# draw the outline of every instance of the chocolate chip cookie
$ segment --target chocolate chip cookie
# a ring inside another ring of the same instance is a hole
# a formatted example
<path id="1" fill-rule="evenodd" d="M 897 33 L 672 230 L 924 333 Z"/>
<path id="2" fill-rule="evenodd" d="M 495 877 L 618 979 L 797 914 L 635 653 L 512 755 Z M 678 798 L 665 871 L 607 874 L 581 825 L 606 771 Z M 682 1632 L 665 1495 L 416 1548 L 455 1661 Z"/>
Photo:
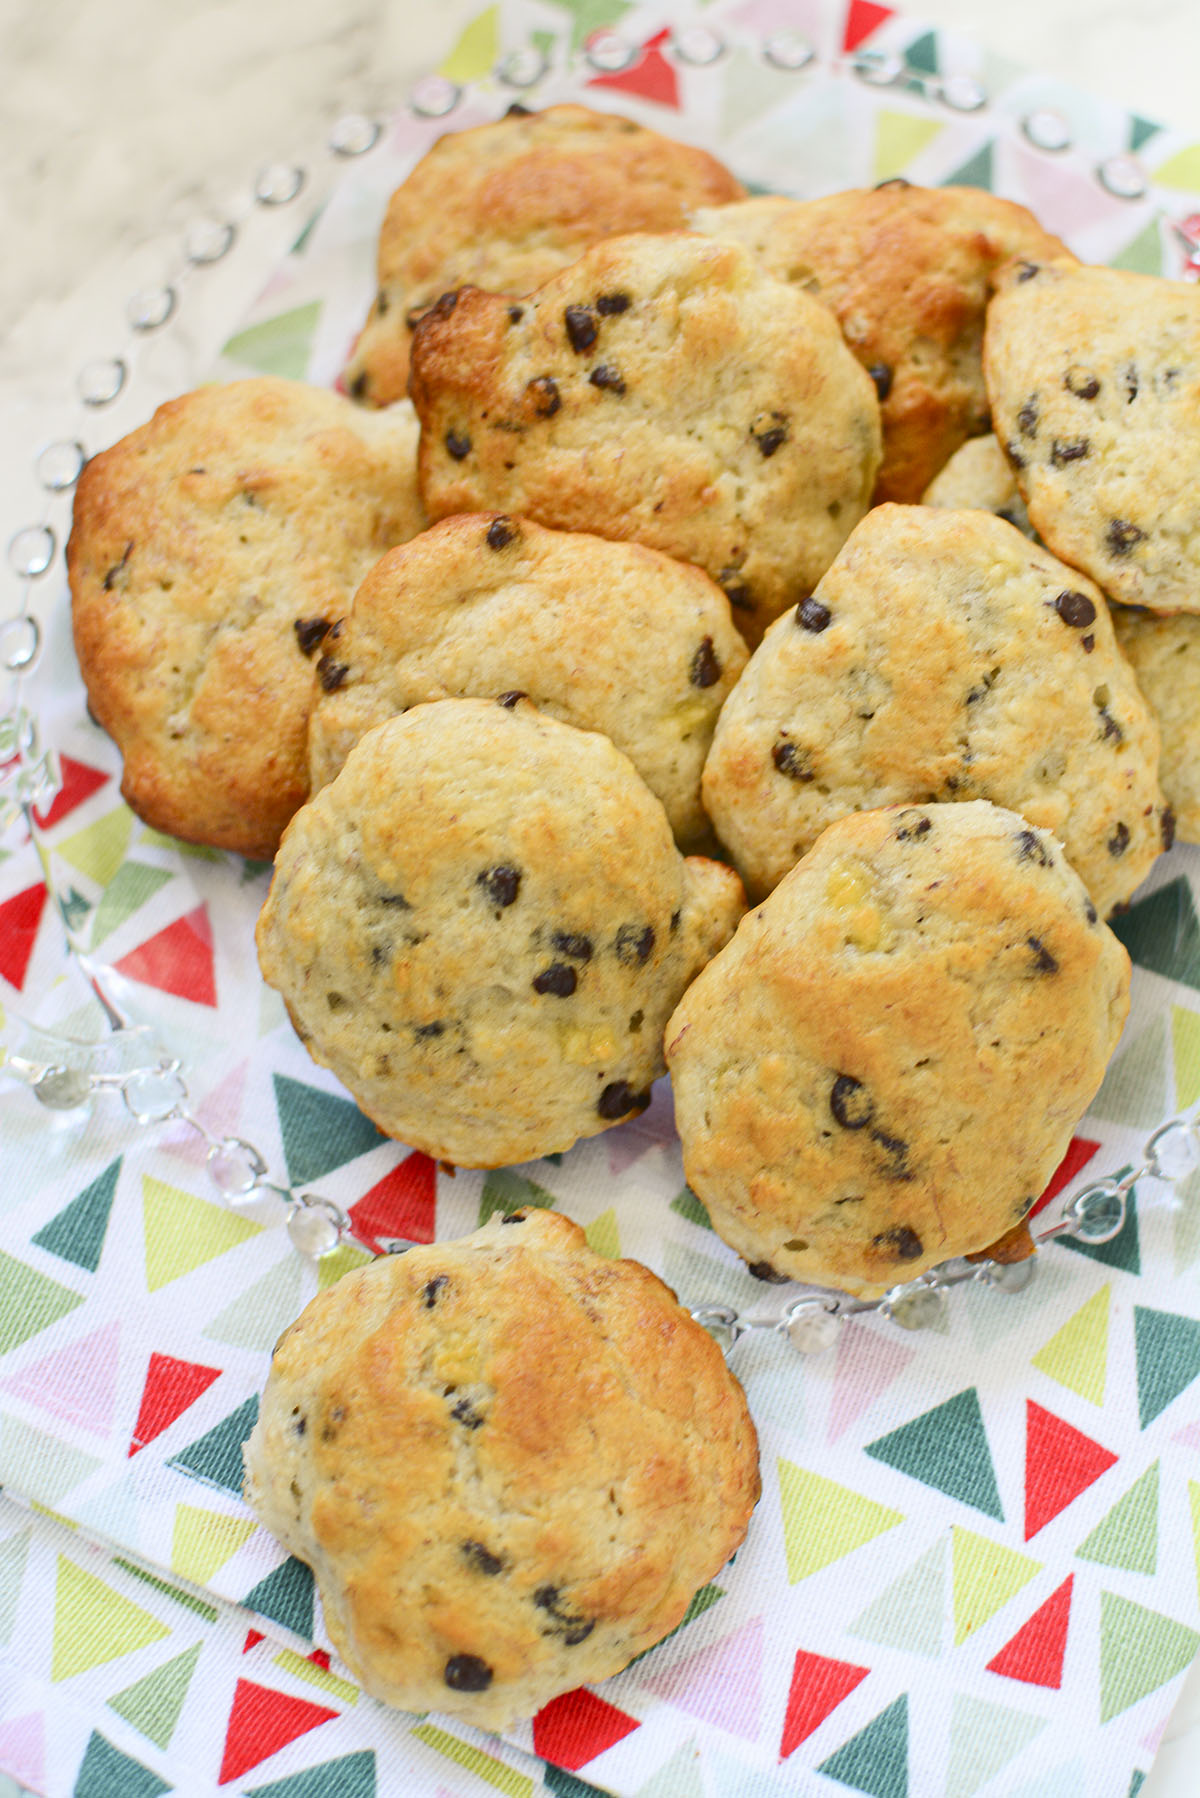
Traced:
<path id="1" fill-rule="evenodd" d="M 1160 780 L 1174 818 L 1177 837 L 1189 843 L 1200 843 L 1200 617 L 1186 613 L 1164 616 L 1116 605 L 1111 610 L 1118 642 L 1133 668 L 1138 683 L 1159 726 L 1161 737 Z"/>
<path id="2" fill-rule="evenodd" d="M 1035 536 L 1012 469 L 995 435 L 990 433 L 984 436 L 971 438 L 958 449 L 922 495 L 923 504 L 951 510 L 986 510 L 1010 523 L 1031 539 Z"/>

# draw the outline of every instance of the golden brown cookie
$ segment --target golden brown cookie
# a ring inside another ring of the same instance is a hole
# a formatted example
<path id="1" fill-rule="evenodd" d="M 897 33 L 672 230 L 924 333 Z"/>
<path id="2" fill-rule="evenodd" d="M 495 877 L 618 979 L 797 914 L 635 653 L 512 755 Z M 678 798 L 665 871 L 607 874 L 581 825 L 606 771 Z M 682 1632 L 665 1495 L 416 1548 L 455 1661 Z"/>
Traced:
<path id="1" fill-rule="evenodd" d="M 887 505 L 873 509 L 857 528 L 811 598 L 771 627 L 723 710 L 703 777 L 704 805 L 754 896 L 768 893 L 836 817 L 889 804 L 989 799 L 1057 835 L 1103 917 L 1131 896 L 1170 839 L 1172 827 L 1158 780 L 1159 733 L 1115 637 L 1105 602 L 1098 588 L 990 513 Z"/>
<path id="2" fill-rule="evenodd" d="M 1126 951 L 1102 922 L 1053 838 L 1008 811 L 977 800 L 963 805 L 895 807 L 849 816 L 831 826 L 688 990 L 667 1027 L 667 1051 L 687 1177 L 721 1236 L 747 1260 L 787 1276 L 872 1297 L 950 1257 L 981 1250 L 1019 1226 L 1054 1171 L 1099 1084 L 1127 1013 L 1130 970 Z"/>
<path id="3" fill-rule="evenodd" d="M 68 555 L 76 648 L 91 710 L 124 756 L 123 796 L 145 822 L 176 837 L 268 859 L 307 791 L 306 734 L 313 685 L 312 656 L 330 623 L 343 612 L 367 569 L 386 549 L 419 531 L 424 521 L 415 481 L 416 422 L 408 405 L 371 416 L 330 392 L 271 377 L 201 388 L 161 406 L 149 422 L 89 461 L 78 484 Z"/>
<path id="4" fill-rule="evenodd" d="M 1034 261 L 1007 276 L 988 313 L 985 364 L 996 430 L 1014 469 L 1034 527 L 1053 552 L 1090 575 L 1112 599 L 1162 612 L 1200 612 L 1200 539 L 1194 525 L 1200 462 L 1200 290 L 1194 284 L 1104 267 L 1068 267 Z"/>
<path id="5" fill-rule="evenodd" d="M 449 518 L 381 559 L 360 587 L 349 615 L 329 632 L 319 670 L 325 676 L 309 725 L 309 765 L 314 792 L 340 770 L 351 747 L 373 724 L 419 703 L 454 696 L 494 697 L 515 689 L 553 718 L 607 735 L 630 759 L 665 807 L 679 843 L 692 847 L 709 828 L 700 804 L 700 775 L 718 713 L 748 658 L 724 594 L 701 571 L 638 545 L 545 529 L 524 519 L 479 514 Z"/>
<path id="6" fill-rule="evenodd" d="M 1174 817 L 1176 835 L 1185 842 L 1200 843 L 1200 618 L 1193 614 L 1162 616 L 1121 606 L 1112 607 L 1112 617 L 1118 641 L 1133 668 L 1136 679 L 1159 726 L 1161 737 L 1160 780 Z"/>
<path id="7" fill-rule="evenodd" d="M 971 438 L 958 449 L 922 495 L 922 504 L 952 510 L 986 510 L 1010 523 L 1031 539 L 1035 536 L 1013 471 L 995 435 L 990 433 L 984 436 Z"/>
<path id="8" fill-rule="evenodd" d="M 898 178 L 872 190 L 852 190 L 802 202 L 766 196 L 694 213 L 691 228 L 739 242 L 752 251 L 768 273 L 804 288 L 834 311 L 851 350 L 875 380 L 882 405 L 884 456 L 875 491 L 876 501 L 914 502 L 964 439 L 987 429 L 988 407 L 981 362 L 984 315 L 998 269 L 1012 257 L 1070 257 L 1023 206 L 971 187 L 921 188 Z"/>
<path id="9" fill-rule="evenodd" d="M 628 760 L 605 738 L 544 716 L 528 701 L 510 693 L 500 701 L 445 698 L 374 726 L 352 751 L 341 773 L 299 812 L 285 834 L 258 929 L 259 960 L 315 1059 L 332 1069 L 381 1129 L 439 1158 L 475 1167 L 509 1164 L 563 1149 L 645 1108 L 652 1081 L 662 1073 L 661 1028 L 690 978 L 729 936 L 744 905 L 740 880 L 724 864 L 679 856 L 664 810 Z"/>
<path id="10" fill-rule="evenodd" d="M 694 1592 L 715 1576 L 742 1540 L 759 1493 L 756 1438 L 744 1397 L 715 1344 L 644 1265 L 595 1254 L 577 1225 L 548 1210 L 494 1218 L 472 1237 L 408 1251 L 346 1275 L 312 1302 L 278 1342 L 255 1430 L 245 1448 L 247 1500 L 290 1551 L 314 1567 L 332 1640 L 368 1693 L 403 1710 L 445 1712 L 493 1730 L 528 1716 L 559 1693 L 613 1674 L 679 1624 Z"/>
<path id="11" fill-rule="evenodd" d="M 741 247 L 685 234 L 608 239 L 518 305 L 470 288 L 441 302 L 421 321 L 413 341 L 412 393 L 421 422 L 420 486 L 431 517 L 494 508 L 557 528 L 640 542 L 705 569 L 728 593 L 738 627 L 751 642 L 786 605 L 809 592 L 867 506 L 880 451 L 878 403 L 871 382 L 849 353 L 827 308 L 763 273 Z"/>
<path id="12" fill-rule="evenodd" d="M 380 406 L 406 394 L 411 333 L 417 318 L 445 292 L 468 285 L 519 296 L 535 289 L 600 239 L 620 233 L 680 229 L 690 207 L 738 199 L 744 189 L 721 164 L 703 150 L 666 138 L 628 119 L 575 105 L 558 105 L 536 113 L 514 106 L 501 120 L 441 137 L 392 196 L 382 227 L 377 264 L 378 293 L 345 375 L 351 395 Z"/>

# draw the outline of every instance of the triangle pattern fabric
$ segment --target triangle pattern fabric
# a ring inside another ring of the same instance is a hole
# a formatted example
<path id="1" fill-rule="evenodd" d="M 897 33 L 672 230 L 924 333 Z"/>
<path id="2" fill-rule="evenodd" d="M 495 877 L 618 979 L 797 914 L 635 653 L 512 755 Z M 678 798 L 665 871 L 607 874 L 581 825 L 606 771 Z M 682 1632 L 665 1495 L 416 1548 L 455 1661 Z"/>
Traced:
<path id="1" fill-rule="evenodd" d="M 273 1082 L 289 1182 L 300 1187 L 388 1141 L 351 1101 L 275 1072 Z"/>
<path id="2" fill-rule="evenodd" d="M 225 1738 L 219 1783 L 224 1784 L 238 1778 L 289 1743 L 339 1715 L 336 1710 L 238 1678 Z"/>
<path id="3" fill-rule="evenodd" d="M 221 1370 L 154 1352 L 150 1356 L 137 1418 L 128 1451 L 130 1458 L 162 1433 L 182 1415 L 221 1374 Z"/>
<path id="4" fill-rule="evenodd" d="M 110 779 L 109 775 L 63 754 L 59 756 L 60 782 L 58 791 L 47 810 L 34 809 L 34 817 L 41 830 L 51 830 L 61 819 L 80 806 Z"/>
<path id="5" fill-rule="evenodd" d="M 239 331 L 224 344 L 222 354 L 260 374 L 275 375 L 294 380 L 303 380 L 307 374 L 310 353 L 322 308 L 321 301 L 313 301 Z"/>
<path id="6" fill-rule="evenodd" d="M 1171 1013 L 1176 1110 L 1189 1110 L 1200 1096 L 1200 1014 L 1179 1006 L 1174 1006 Z"/>
<path id="7" fill-rule="evenodd" d="M 95 1729 L 90 1736 L 73 1790 L 72 1798 L 112 1798 L 119 1793 L 121 1798 L 156 1798 L 172 1789 L 169 1784 L 149 1768 L 116 1748 Z"/>
<path id="8" fill-rule="evenodd" d="M 11 1639 L 24 1576 L 32 1532 L 30 1527 L 0 1542 L 0 1644 L 7 1645 Z"/>
<path id="9" fill-rule="evenodd" d="M 698 1750 L 695 1738 L 689 1738 L 656 1771 L 646 1784 L 638 1788 L 635 1798 L 706 1798 Z"/>
<path id="10" fill-rule="evenodd" d="M 1047 1727 L 1048 1719 L 1031 1715 L 957 1692 L 953 1700 L 950 1734 L 950 1751 L 944 1798 L 971 1798 Z"/>
<path id="11" fill-rule="evenodd" d="M 255 1520 L 180 1503 L 176 1508 L 172 1534 L 171 1567 L 175 1573 L 200 1585 L 205 1585 L 215 1572 L 229 1560 L 255 1532 L 258 1526 Z"/>
<path id="12" fill-rule="evenodd" d="M 259 1234 L 265 1226 L 224 1207 L 211 1203 L 149 1175 L 142 1175 L 146 1283 L 148 1291 L 154 1292 Z"/>
<path id="13" fill-rule="evenodd" d="M 708 1645 L 644 1681 L 646 1689 L 667 1700 L 673 1706 L 746 1740 L 754 1741 L 758 1734 L 762 1692 L 763 1624 L 759 1617 L 730 1635 Z"/>
<path id="14" fill-rule="evenodd" d="M 825 1477 L 780 1459 L 778 1465 L 781 1512 L 789 1583 L 795 1584 L 905 1521 L 902 1515 Z"/>
<path id="15" fill-rule="evenodd" d="M 62 1285 L 5 1253 L 0 1252 L 0 1356 L 5 1355 L 58 1321 L 84 1302 L 84 1296 Z"/>
<path id="16" fill-rule="evenodd" d="M 1110 267 L 1159 276 L 1164 273 L 1162 236 L 1158 218 L 1154 217 L 1118 252 L 1107 260 Z"/>
<path id="17" fill-rule="evenodd" d="M 1157 1566 L 1159 1478 L 1159 1464 L 1157 1460 L 1112 1508 L 1076 1550 L 1077 1557 L 1132 1572 L 1154 1574 Z"/>
<path id="18" fill-rule="evenodd" d="M 914 114 L 881 107 L 875 115 L 874 178 L 877 182 L 892 178 L 902 170 L 946 128 L 940 121 L 918 117 Z"/>
<path id="19" fill-rule="evenodd" d="M 312 1637 L 314 1614 L 314 1578 L 310 1568 L 294 1557 L 289 1557 L 249 1591 L 240 1602 L 247 1608 L 268 1617 L 307 1639 Z"/>
<path id="20" fill-rule="evenodd" d="M 270 1350 L 285 1327 L 295 1319 L 301 1307 L 303 1276 L 299 1258 L 290 1251 L 286 1257 L 234 1298 L 203 1330 L 204 1336 L 214 1341 L 261 1352 Z"/>
<path id="21" fill-rule="evenodd" d="M 184 1703 L 203 1643 L 197 1642 L 194 1646 L 117 1693 L 107 1701 L 108 1706 L 162 1750 L 168 1747 Z"/>
<path id="22" fill-rule="evenodd" d="M 101 1464 L 100 1460 L 72 1446 L 57 1436 L 39 1430 L 9 1413 L 0 1416 L 0 1442 L 7 1481 L 25 1497 L 48 1507 L 56 1507 L 68 1492 L 88 1478 Z"/>
<path id="23" fill-rule="evenodd" d="M 1172 1243 L 1174 1262 L 1174 1271 L 1177 1275 L 1195 1264 L 1200 1257 L 1200 1170 L 1196 1170 L 1176 1185 L 1178 1203 L 1172 1209 Z"/>
<path id="24" fill-rule="evenodd" d="M 1188 1317 L 1141 1307 L 1134 1308 L 1139 1420 L 1143 1429 L 1163 1412 L 1200 1374 L 1200 1321 Z"/>
<path id="25" fill-rule="evenodd" d="M 98 1269 L 123 1159 L 118 1157 L 62 1210 L 53 1217 L 31 1238 L 32 1242 L 61 1258 L 92 1273 Z"/>
<path id="26" fill-rule="evenodd" d="M 927 74 L 937 74 L 939 70 L 937 33 L 933 31 L 928 31 L 912 41 L 907 47 L 904 53 L 905 62 L 910 69 Z"/>
<path id="27" fill-rule="evenodd" d="M 623 1712 L 586 1688 L 579 1688 L 553 1700 L 536 1714 L 533 1720 L 533 1744 L 535 1755 L 575 1772 L 641 1726 L 639 1720 Z"/>
<path id="28" fill-rule="evenodd" d="M 170 1459 L 167 1465 L 178 1468 L 196 1478 L 241 1496 L 243 1469 L 241 1448 L 252 1429 L 258 1415 L 258 1398 L 255 1394 L 204 1435 L 191 1443 Z"/>
<path id="29" fill-rule="evenodd" d="M 1029 1213 L 1030 1218 L 1037 1215 L 1083 1170 L 1094 1157 L 1100 1146 L 1098 1141 L 1076 1136 L 1071 1139 L 1066 1152 L 1047 1186 Z"/>
<path id="30" fill-rule="evenodd" d="M 493 5 L 470 21 L 460 34 L 450 52 L 440 65 L 438 72 L 448 80 L 463 84 L 475 81 L 492 70 L 501 52 L 497 26 L 498 6 Z"/>
<path id="31" fill-rule="evenodd" d="M 62 1681 L 169 1635 L 167 1626 L 61 1553 L 58 1558 L 55 1590 L 51 1681 Z"/>
<path id="32" fill-rule="evenodd" d="M 436 1215 L 437 1167 L 430 1157 L 415 1150 L 373 1186 L 350 1209 L 355 1235 L 376 1253 L 381 1253 L 378 1237 L 405 1239 L 426 1245 L 434 1240 Z"/>
<path id="33" fill-rule="evenodd" d="M 105 889 L 97 907 L 92 924 L 91 947 L 95 949 L 174 877 L 171 871 L 133 860 L 122 862 L 115 876 Z"/>
<path id="34" fill-rule="evenodd" d="M 596 1253 L 612 1259 L 620 1258 L 621 1252 L 618 1221 L 615 1210 L 611 1207 L 591 1221 L 585 1228 L 585 1236 L 589 1247 Z"/>
<path id="35" fill-rule="evenodd" d="M 105 1437 L 111 1428 L 118 1372 L 120 1323 L 114 1320 L 84 1338 L 59 1349 L 0 1383 L 0 1389 L 12 1394 L 68 1424 Z"/>
<path id="36" fill-rule="evenodd" d="M 361 1750 L 335 1760 L 326 1761 L 279 1780 L 247 1789 L 246 1798 L 376 1798 L 376 1756 L 374 1750 Z"/>
<path id="37" fill-rule="evenodd" d="M 794 1661 L 779 1751 L 781 1760 L 786 1759 L 800 1743 L 807 1739 L 861 1682 L 869 1673 L 870 1669 L 820 1656 L 803 1650 L 798 1650 Z"/>
<path id="38" fill-rule="evenodd" d="M 1027 1542 L 1116 1463 L 1118 1457 L 1033 1401 L 1027 1399 L 1027 1421 L 1025 1479 L 1025 1538 Z"/>
<path id="39" fill-rule="evenodd" d="M 510 1169 L 501 1168 L 488 1171 L 485 1176 L 476 1227 L 482 1227 L 497 1210 L 506 1215 L 523 1208 L 553 1208 L 557 1202 L 554 1195 L 532 1180 Z"/>
<path id="40" fill-rule="evenodd" d="M 1125 1220 L 1119 1233 L 1107 1243 L 1091 1244 L 1066 1236 L 1055 1239 L 1058 1246 L 1097 1262 L 1138 1276 L 1141 1271 L 1140 1230 L 1136 1187 L 1127 1193 Z"/>
<path id="41" fill-rule="evenodd" d="M 1124 944 L 1135 964 L 1200 990 L 1200 926 L 1187 877 L 1180 876 L 1133 905 L 1128 912 L 1112 920 L 1110 927 Z M 1156 182 L 1162 182 L 1161 168 L 1155 175 Z"/>
<path id="42" fill-rule="evenodd" d="M 662 46 L 669 38 L 670 32 L 664 29 L 646 41 L 641 58 L 625 70 L 593 77 L 586 83 L 590 87 L 599 87 L 634 94 L 641 98 L 678 110 L 680 103 L 676 70 L 663 54 Z"/>
<path id="43" fill-rule="evenodd" d="M 101 887 L 107 887 L 115 877 L 128 851 L 134 817 L 128 807 L 121 803 L 116 809 L 78 831 L 64 842 L 57 845 L 56 852 L 76 870 Z"/>
<path id="44" fill-rule="evenodd" d="M 115 963 L 116 970 L 140 983 L 191 1002 L 215 1008 L 217 1001 L 212 932 L 207 907 L 202 904 L 160 931 Z"/>
<path id="45" fill-rule="evenodd" d="M 1166 1052 L 1166 1021 L 1160 1015 L 1110 1063 L 1100 1089 L 1090 1106 L 1090 1115 L 1140 1129 L 1152 1127 L 1162 1120 L 1166 1106 L 1167 1057 Z"/>
<path id="46" fill-rule="evenodd" d="M 23 1786 L 27 1784 L 37 1790 L 44 1790 L 45 1774 L 45 1719 L 41 1713 L 33 1711 L 0 1724 L 0 1765 L 11 1780 L 19 1780 Z"/>
<path id="47" fill-rule="evenodd" d="M 670 1208 L 673 1212 L 704 1229 L 712 1230 L 711 1221 L 705 1208 L 689 1187 L 685 1185 L 674 1199 L 670 1201 Z"/>
<path id="48" fill-rule="evenodd" d="M 971 1387 L 864 1447 L 867 1454 L 909 1476 L 1002 1522 L 1003 1512 L 976 1389 Z"/>
<path id="49" fill-rule="evenodd" d="M 1058 1383 L 1098 1406 L 1103 1406 L 1106 1378 L 1111 1286 L 1107 1284 L 1097 1292 L 1049 1339 L 1032 1359 L 1032 1365 Z"/>
<path id="50" fill-rule="evenodd" d="M 1200 1484 L 1189 1480 L 1188 1485 L 1189 1506 L 1198 1597 L 1200 1597 Z M 3 1572 L 2 1562 L 0 1564 L 0 1578 Z M 0 1556 L 5 1551 L 0 1548 Z"/>
<path id="51" fill-rule="evenodd" d="M 1056 1690 L 1061 1688 L 1063 1664 L 1069 1628 L 1071 1599 L 1074 1575 L 1070 1575 L 1033 1614 L 1021 1628 L 987 1664 L 988 1670 L 1007 1678 Z"/>
<path id="52" fill-rule="evenodd" d="M 908 1748 L 908 1698 L 904 1693 L 818 1767 L 818 1771 L 874 1798 L 908 1798 L 907 1756 Z"/>
<path id="53" fill-rule="evenodd" d="M 0 904 L 0 976 L 17 990 L 22 990 L 47 898 L 47 888 L 40 882 L 27 888 Z"/>
<path id="54" fill-rule="evenodd" d="M 1116 1594 L 1101 1592 L 1101 1640 L 1100 1663 L 1102 1724 L 1125 1710 L 1181 1672 L 1190 1664 L 1200 1646 L 1200 1634 L 1168 1617 Z"/>
<path id="55" fill-rule="evenodd" d="M 946 1540 L 942 1537 L 847 1625 L 847 1634 L 863 1640 L 932 1658 L 941 1655 L 944 1628 Z"/>
<path id="56" fill-rule="evenodd" d="M 848 54 L 859 47 L 877 28 L 893 16 L 893 9 L 876 3 L 872 0 L 849 0 L 846 15 L 843 37 L 843 51 Z"/>
<path id="57" fill-rule="evenodd" d="M 832 1442 L 871 1407 L 904 1371 L 915 1356 L 916 1351 L 849 1318 L 839 1333 L 826 1439 Z"/>
<path id="58" fill-rule="evenodd" d="M 964 1641 L 1002 1608 L 1042 1570 L 1042 1564 L 1002 1544 L 993 1542 L 955 1525 L 952 1531 L 953 1601 L 956 1647 Z"/>
<path id="59" fill-rule="evenodd" d="M 994 178 L 993 145 L 990 140 L 978 149 L 951 173 L 941 178 L 940 186 L 972 186 L 991 191 Z"/>

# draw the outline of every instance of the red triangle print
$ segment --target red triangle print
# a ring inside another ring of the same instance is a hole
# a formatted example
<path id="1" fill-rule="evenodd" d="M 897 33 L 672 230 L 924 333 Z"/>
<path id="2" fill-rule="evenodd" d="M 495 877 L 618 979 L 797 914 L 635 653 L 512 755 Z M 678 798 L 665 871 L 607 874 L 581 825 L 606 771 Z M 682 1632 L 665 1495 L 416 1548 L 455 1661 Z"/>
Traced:
<path id="1" fill-rule="evenodd" d="M 250 1651 L 254 1647 L 265 1639 L 263 1633 L 253 1629 L 249 1629 L 242 1650 L 243 1654 Z"/>
<path id="2" fill-rule="evenodd" d="M 219 1378 L 221 1370 L 187 1362 L 157 1352 L 151 1354 L 142 1394 L 138 1416 L 128 1451 L 129 1458 L 163 1432 Z"/>
<path id="3" fill-rule="evenodd" d="M 848 53 L 856 49 L 884 22 L 893 15 L 893 9 L 876 3 L 872 0 L 851 0 L 847 10 L 843 44 L 843 50 Z"/>
<path id="4" fill-rule="evenodd" d="M 543 1759 L 570 1771 L 576 1771 L 639 1727 L 640 1723 L 585 1688 L 578 1688 L 553 1700 L 539 1711 L 533 1719 L 534 1752 Z"/>
<path id="5" fill-rule="evenodd" d="M 1073 1575 L 1070 1575 L 1058 1589 L 1049 1597 L 987 1665 L 989 1670 L 1008 1678 L 1055 1689 L 1061 1689 L 1063 1664 L 1069 1625 Z"/>
<path id="6" fill-rule="evenodd" d="M 109 775 L 63 755 L 60 757 L 61 785 L 47 811 L 35 810 L 34 819 L 42 829 L 50 829 L 69 813 L 79 806 L 110 779 Z"/>
<path id="7" fill-rule="evenodd" d="M 221 1785 L 239 1777 L 297 1738 L 338 1715 L 338 1711 L 238 1678 L 229 1720 L 219 1779 Z"/>
<path id="8" fill-rule="evenodd" d="M 139 982 L 199 1004 L 215 1007 L 217 1002 L 211 927 L 206 906 L 201 905 L 156 934 L 115 964 L 118 971 Z"/>
<path id="9" fill-rule="evenodd" d="M 862 1681 L 871 1670 L 799 1650 L 796 1654 L 780 1746 L 780 1760 L 789 1756 Z"/>
<path id="10" fill-rule="evenodd" d="M 1046 1188 L 1029 1213 L 1029 1217 L 1035 1216 L 1059 1194 L 1092 1159 L 1100 1147 L 1100 1143 L 1076 1136 L 1071 1141 L 1063 1158 Z"/>
<path id="11" fill-rule="evenodd" d="M 39 882 L 0 904 L 0 975 L 18 990 L 22 989 L 47 896 L 46 887 Z"/>
<path id="12" fill-rule="evenodd" d="M 413 1152 L 387 1174 L 349 1209 L 355 1235 L 376 1253 L 382 1252 L 376 1239 L 398 1237 L 424 1244 L 434 1241 L 437 1180 L 436 1163 L 422 1152 Z"/>
<path id="13" fill-rule="evenodd" d="M 1027 1432 L 1025 1485 L 1025 1538 L 1027 1542 L 1115 1463 L 1118 1457 L 1033 1401 L 1027 1399 Z"/>
<path id="14" fill-rule="evenodd" d="M 647 40 L 639 59 L 628 68 L 613 73 L 601 74 L 589 80 L 587 85 L 624 91 L 677 110 L 680 104 L 676 71 L 663 55 L 661 47 L 669 38 L 670 32 L 665 28 Z"/>

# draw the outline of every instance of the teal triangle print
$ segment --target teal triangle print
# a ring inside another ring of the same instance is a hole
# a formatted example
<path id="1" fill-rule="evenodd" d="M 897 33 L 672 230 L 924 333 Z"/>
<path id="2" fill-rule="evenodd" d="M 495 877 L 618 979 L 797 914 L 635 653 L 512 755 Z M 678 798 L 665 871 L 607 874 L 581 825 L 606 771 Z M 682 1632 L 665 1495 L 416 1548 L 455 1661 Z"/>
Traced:
<path id="1" fill-rule="evenodd" d="M 32 1238 L 32 1242 L 60 1258 L 93 1273 L 98 1268 L 123 1158 L 118 1157 L 61 1211 L 48 1221 Z"/>
<path id="2" fill-rule="evenodd" d="M 991 190 L 993 183 L 993 144 L 989 141 L 982 146 L 955 170 L 942 178 L 940 184 L 944 186 L 970 186 Z"/>
<path id="3" fill-rule="evenodd" d="M 310 1568 L 295 1557 L 290 1557 L 249 1591 L 240 1601 L 243 1605 L 285 1626 L 306 1639 L 312 1637 L 314 1612 L 314 1578 Z"/>
<path id="4" fill-rule="evenodd" d="M 1145 1781 L 1146 1775 L 1144 1771 L 1135 1769 L 1131 1776 L 1130 1784 L 1128 1789 L 1127 1798 L 1137 1798 Z"/>
<path id="5" fill-rule="evenodd" d="M 1137 965 L 1200 990 L 1200 927 L 1187 878 L 1180 876 L 1131 907 L 1127 913 L 1112 920 L 1110 925 Z"/>
<path id="6" fill-rule="evenodd" d="M 1134 114 L 1129 118 L 1129 149 L 1131 153 L 1136 153 L 1148 139 L 1162 129 L 1160 125 Z"/>
<path id="7" fill-rule="evenodd" d="M 937 33 L 929 30 L 909 44 L 904 53 L 905 61 L 910 69 L 923 73 L 936 74 L 939 69 L 937 51 Z"/>
<path id="8" fill-rule="evenodd" d="M 172 1787 L 149 1768 L 117 1749 L 97 1731 L 93 1731 L 88 1742 L 71 1798 L 118 1798 L 157 1798 Z"/>
<path id="9" fill-rule="evenodd" d="M 376 1758 L 374 1750 L 362 1750 L 335 1760 L 328 1761 L 267 1784 L 246 1788 L 246 1798 L 376 1798 Z"/>
<path id="10" fill-rule="evenodd" d="M 1139 1227 L 1135 1187 L 1128 1193 L 1125 1221 L 1119 1234 L 1107 1243 L 1089 1244 L 1066 1236 L 1055 1239 L 1058 1246 L 1106 1265 L 1137 1275 L 1141 1274 Z M 1126 1168 L 1119 1171 L 1121 1176 L 1127 1172 Z"/>
<path id="11" fill-rule="evenodd" d="M 1138 1307 L 1134 1308 L 1139 1420 L 1143 1430 L 1161 1414 L 1174 1399 L 1200 1375 L 1200 1322 L 1190 1317 Z"/>
<path id="12" fill-rule="evenodd" d="M 907 1693 L 896 1699 L 892 1704 L 819 1766 L 819 1772 L 873 1798 L 908 1798 L 907 1754 L 908 1750 Z"/>
<path id="13" fill-rule="evenodd" d="M 971 1387 L 914 1420 L 865 1446 L 865 1453 L 999 1521 L 1005 1520 L 976 1390 Z"/>
<path id="14" fill-rule="evenodd" d="M 546 1764 L 544 1770 L 543 1777 L 546 1788 L 558 1798 L 608 1798 L 608 1794 L 603 1793 L 601 1789 L 581 1779 L 576 1775 L 563 1769 Z"/>
<path id="15" fill-rule="evenodd" d="M 257 1418 L 258 1398 L 253 1394 L 244 1403 L 207 1433 L 186 1446 L 167 1463 L 207 1483 L 241 1495 L 243 1480 L 242 1445 L 249 1435 Z"/>
<path id="16" fill-rule="evenodd" d="M 554 1195 L 533 1181 L 511 1169 L 501 1168 L 488 1171 L 485 1177 L 478 1217 L 478 1225 L 482 1227 L 497 1210 L 506 1216 L 515 1211 L 525 1208 L 553 1208 L 556 1202 Z"/>
<path id="17" fill-rule="evenodd" d="M 707 1211 L 690 1187 L 685 1185 L 679 1193 L 670 1203 L 670 1209 L 678 1215 L 699 1226 L 709 1230 L 713 1228 Z"/>
<path id="18" fill-rule="evenodd" d="M 314 1181 L 387 1140 L 350 1100 L 322 1091 L 279 1073 L 272 1075 L 289 1181 L 298 1186 Z"/>

